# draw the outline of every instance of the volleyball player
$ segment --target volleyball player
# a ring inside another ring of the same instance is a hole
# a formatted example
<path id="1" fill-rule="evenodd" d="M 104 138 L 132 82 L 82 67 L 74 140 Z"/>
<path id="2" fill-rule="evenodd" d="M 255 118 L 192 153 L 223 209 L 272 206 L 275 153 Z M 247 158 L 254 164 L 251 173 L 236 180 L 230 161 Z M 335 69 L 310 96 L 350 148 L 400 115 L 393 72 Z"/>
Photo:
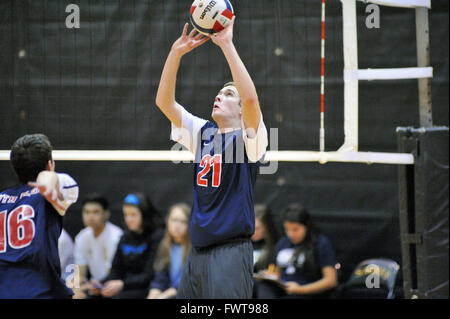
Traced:
<path id="1" fill-rule="evenodd" d="M 178 290 L 177 298 L 252 298 L 253 253 L 250 238 L 254 231 L 253 189 L 259 166 L 259 161 L 264 155 L 268 143 L 267 134 L 254 84 L 232 41 L 234 18 L 232 22 L 222 31 L 210 37 L 204 37 L 193 30 L 187 35 L 188 24 L 185 25 L 181 36 L 173 44 L 163 70 L 155 103 L 172 123 L 171 139 L 187 147 L 195 156 L 193 196 L 193 203 L 189 226 L 192 248 L 187 258 Z M 213 103 L 212 114 L 213 121 L 205 120 L 191 114 L 175 100 L 176 79 L 181 59 L 187 53 L 211 39 L 223 52 L 232 74 L 233 82 L 229 82 L 218 92 Z"/>
<path id="2" fill-rule="evenodd" d="M 52 158 L 52 147 L 47 137 L 41 134 L 22 136 L 13 144 L 10 157 L 12 166 L 21 184 L 0 193 L 0 299 L 5 298 L 71 298 L 72 292 L 62 280 L 58 250 L 58 239 L 62 230 L 62 219 L 68 207 L 76 201 L 78 196 L 78 186 L 74 179 L 67 174 L 55 173 L 55 163 Z"/>

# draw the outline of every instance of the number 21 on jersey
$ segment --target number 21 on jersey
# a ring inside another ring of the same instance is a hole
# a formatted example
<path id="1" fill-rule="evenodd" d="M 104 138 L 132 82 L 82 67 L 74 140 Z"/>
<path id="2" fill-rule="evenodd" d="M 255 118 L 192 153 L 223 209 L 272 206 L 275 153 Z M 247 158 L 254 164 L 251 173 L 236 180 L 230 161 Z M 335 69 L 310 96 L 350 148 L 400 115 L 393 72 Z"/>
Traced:
<path id="1" fill-rule="evenodd" d="M 202 169 L 198 172 L 197 177 L 197 185 L 204 187 L 208 187 L 208 180 L 204 176 L 212 169 L 212 186 L 217 188 L 220 184 L 221 178 L 222 158 L 222 154 L 217 154 L 213 156 L 209 154 L 203 156 L 201 161 L 199 165 Z"/>

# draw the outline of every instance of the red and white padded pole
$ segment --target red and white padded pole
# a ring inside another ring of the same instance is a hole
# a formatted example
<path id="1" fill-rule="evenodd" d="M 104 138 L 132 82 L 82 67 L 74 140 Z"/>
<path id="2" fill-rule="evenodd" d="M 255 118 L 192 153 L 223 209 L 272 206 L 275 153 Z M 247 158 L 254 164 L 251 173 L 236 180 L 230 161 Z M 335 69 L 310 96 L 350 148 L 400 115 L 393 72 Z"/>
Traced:
<path id="1" fill-rule="evenodd" d="M 320 91 L 321 97 L 321 102 L 320 125 L 320 152 L 325 152 L 325 138 L 324 115 L 324 102 L 325 90 L 324 92 L 325 86 L 325 9 L 326 3 L 325 5 L 325 0 L 322 0 L 322 7 L 321 24 L 322 28 L 321 35 L 321 87 Z"/>

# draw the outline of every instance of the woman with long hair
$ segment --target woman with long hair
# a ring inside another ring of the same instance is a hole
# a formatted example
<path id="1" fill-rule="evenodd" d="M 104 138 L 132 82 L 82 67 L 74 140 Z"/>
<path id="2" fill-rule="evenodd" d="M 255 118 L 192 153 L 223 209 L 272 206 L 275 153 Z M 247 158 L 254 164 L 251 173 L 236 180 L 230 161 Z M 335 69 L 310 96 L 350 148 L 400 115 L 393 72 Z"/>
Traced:
<path id="1" fill-rule="evenodd" d="M 254 208 L 255 214 L 255 231 L 251 239 L 252 240 L 254 256 L 254 272 L 256 273 L 269 267 L 269 265 L 275 263 L 275 246 L 279 239 L 278 232 L 276 228 L 271 210 L 269 206 L 264 204 L 255 204 Z"/>
<path id="2" fill-rule="evenodd" d="M 166 221 L 166 230 L 165 235 L 159 246 L 154 265 L 154 269 L 156 273 L 155 277 L 150 285 L 150 290 L 147 297 L 149 299 L 166 299 L 175 298 L 177 293 L 177 289 L 181 278 L 183 266 L 185 262 L 188 253 L 191 246 L 189 237 L 188 226 L 191 208 L 186 203 L 179 203 L 172 205 L 169 209 Z"/>
<path id="3" fill-rule="evenodd" d="M 271 284 L 269 289 L 264 281 L 261 286 L 267 286 L 258 291 L 258 298 L 329 298 L 331 292 L 337 285 L 337 273 L 335 267 L 335 257 L 333 249 L 329 240 L 315 225 L 308 211 L 301 204 L 295 203 L 289 205 L 282 213 L 283 224 L 286 235 L 277 243 L 275 251 L 276 257 L 276 262 L 275 273 L 277 277 L 283 284 L 283 288 L 274 288 L 279 287 Z"/>

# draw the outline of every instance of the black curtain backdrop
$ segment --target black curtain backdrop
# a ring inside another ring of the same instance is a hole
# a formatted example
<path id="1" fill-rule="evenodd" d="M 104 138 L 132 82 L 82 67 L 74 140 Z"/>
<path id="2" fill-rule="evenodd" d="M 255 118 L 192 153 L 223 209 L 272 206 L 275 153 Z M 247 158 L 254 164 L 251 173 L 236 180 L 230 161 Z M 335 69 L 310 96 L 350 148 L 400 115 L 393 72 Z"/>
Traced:
<path id="1" fill-rule="evenodd" d="M 16 139 L 24 134 L 41 132 L 49 136 L 55 150 L 168 150 L 175 144 L 169 140 L 170 124 L 154 103 L 162 68 L 173 41 L 179 36 L 188 16 L 191 1 L 173 0 L 122 1 L 110 0 L 44 1 L 0 0 L 0 149 L 7 150 Z M 319 150 L 321 1 L 317 0 L 234 0 L 233 4 L 236 14 L 234 42 L 256 85 L 267 128 L 279 128 L 279 150 Z M 342 265 L 341 280 L 345 280 L 359 261 L 367 258 L 389 257 L 401 264 L 400 232 L 398 214 L 398 167 L 393 165 L 340 163 L 279 163 L 276 175 L 259 175 L 255 190 L 255 202 L 268 204 L 275 213 L 281 230 L 280 212 L 290 202 L 300 202 L 309 209 L 319 226 L 332 241 L 338 260 Z M 111 202 L 112 222 L 122 226 L 121 202 L 128 192 L 145 191 L 164 216 L 170 204 L 181 201 L 192 202 L 192 165 L 167 162 L 75 162 L 59 161 L 56 165 L 58 171 L 70 173 L 80 184 L 80 201 L 70 209 L 64 223 L 72 238 L 82 229 L 80 202 L 90 192 L 103 192 Z M 391 81 L 360 82 L 359 109 L 359 145 L 361 151 L 396 152 L 396 126 L 419 126 L 417 80 Z M 410 9 L 380 7 L 380 29 L 367 29 L 365 4 L 357 1 L 359 68 L 416 67 L 415 13 Z M 177 100 L 195 115 L 210 119 L 212 103 L 221 85 L 232 77 L 220 48 L 210 42 L 183 57 L 177 80 Z M 336 150 L 343 142 L 343 57 L 342 10 L 340 0 L 327 0 L 325 88 L 326 151 Z M 430 18 L 431 63 L 434 69 L 432 84 L 433 124 L 448 126 L 448 0 L 433 0 Z M 65 7 L 71 3 L 79 5 L 81 20 L 79 29 L 67 29 Z M 0 161 L 0 186 L 3 190 L 16 182 L 8 161 Z"/>

